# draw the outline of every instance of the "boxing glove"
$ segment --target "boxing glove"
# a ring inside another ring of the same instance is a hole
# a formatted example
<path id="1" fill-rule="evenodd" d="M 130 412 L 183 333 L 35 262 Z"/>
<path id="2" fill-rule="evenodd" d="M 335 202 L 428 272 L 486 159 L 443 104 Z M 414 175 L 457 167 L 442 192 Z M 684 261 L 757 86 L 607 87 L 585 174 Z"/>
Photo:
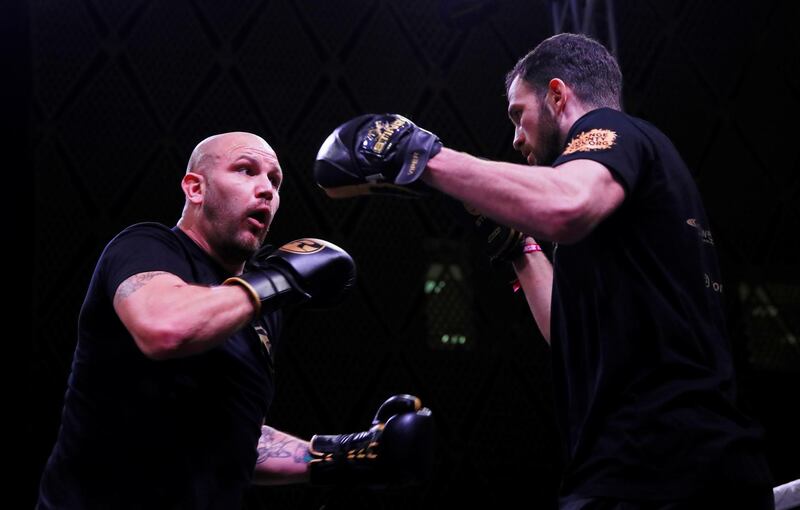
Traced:
<path id="1" fill-rule="evenodd" d="M 243 286 L 259 306 L 258 312 L 274 310 L 288 305 L 306 302 L 312 306 L 324 307 L 338 303 L 355 283 L 356 274 L 354 262 L 348 253 L 332 243 L 318 239 L 302 238 L 286 244 L 273 251 L 270 247 L 265 247 L 249 260 L 242 275 L 226 279 L 222 284 Z"/>
<path id="2" fill-rule="evenodd" d="M 424 482 L 430 478 L 433 459 L 433 420 L 430 410 L 422 406 L 420 399 L 411 395 L 395 395 L 386 400 L 378 409 L 369 430 L 356 433 L 337 435 L 314 435 L 310 442 L 309 452 L 312 458 L 309 463 L 310 482 L 315 485 L 365 485 L 378 487 L 407 485 Z"/>

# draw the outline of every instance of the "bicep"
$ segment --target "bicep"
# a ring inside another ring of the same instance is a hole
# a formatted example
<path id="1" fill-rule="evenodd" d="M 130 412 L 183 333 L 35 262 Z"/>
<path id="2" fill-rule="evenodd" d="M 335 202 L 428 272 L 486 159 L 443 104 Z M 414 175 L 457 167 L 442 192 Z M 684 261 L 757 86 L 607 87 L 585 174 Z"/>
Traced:
<path id="1" fill-rule="evenodd" d="M 624 187 L 613 172 L 606 166 L 596 161 L 585 159 L 575 159 L 562 164 L 556 167 L 563 178 L 570 180 L 581 190 L 579 204 L 577 208 L 580 222 L 585 230 L 584 235 L 592 230 L 595 226 L 613 213 L 624 201 L 626 192 Z"/>
<path id="2" fill-rule="evenodd" d="M 171 273 L 163 271 L 149 271 L 132 275 L 119 284 L 114 294 L 113 303 L 114 308 L 121 321 L 134 337 L 141 336 L 144 328 L 155 323 L 154 319 L 170 298 L 170 294 L 179 288 L 188 285 L 182 279 Z"/>

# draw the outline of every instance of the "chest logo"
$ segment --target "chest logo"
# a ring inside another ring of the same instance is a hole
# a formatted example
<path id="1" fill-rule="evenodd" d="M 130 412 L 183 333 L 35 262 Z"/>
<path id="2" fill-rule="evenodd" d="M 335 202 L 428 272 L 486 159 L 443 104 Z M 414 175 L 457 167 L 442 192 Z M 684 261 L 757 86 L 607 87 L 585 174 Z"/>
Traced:
<path id="1" fill-rule="evenodd" d="M 563 154 L 566 155 L 578 152 L 584 152 L 596 150 L 603 150 L 611 148 L 615 143 L 617 136 L 616 132 L 604 129 L 593 129 L 587 132 L 582 132 L 575 137 L 570 141 Z"/>

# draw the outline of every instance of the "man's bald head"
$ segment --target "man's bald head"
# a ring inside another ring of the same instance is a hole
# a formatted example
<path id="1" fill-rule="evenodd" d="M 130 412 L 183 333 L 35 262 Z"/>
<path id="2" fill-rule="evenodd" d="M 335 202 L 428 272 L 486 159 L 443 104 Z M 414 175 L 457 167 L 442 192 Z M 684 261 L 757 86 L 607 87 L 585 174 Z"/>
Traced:
<path id="1" fill-rule="evenodd" d="M 193 151 L 181 184 L 186 200 L 178 226 L 217 260 L 233 271 L 240 271 L 244 260 L 253 254 L 263 242 L 280 203 L 279 189 L 283 176 L 276 153 L 263 138 L 247 132 L 230 132 L 209 137 L 199 143 Z"/>
<path id="2" fill-rule="evenodd" d="M 190 157 L 186 171 L 208 176 L 207 168 L 213 167 L 234 150 L 243 147 L 251 147 L 258 148 L 276 154 L 270 145 L 261 137 L 251 133 L 243 132 L 229 132 L 211 136 L 201 141 L 194 149 Z"/>

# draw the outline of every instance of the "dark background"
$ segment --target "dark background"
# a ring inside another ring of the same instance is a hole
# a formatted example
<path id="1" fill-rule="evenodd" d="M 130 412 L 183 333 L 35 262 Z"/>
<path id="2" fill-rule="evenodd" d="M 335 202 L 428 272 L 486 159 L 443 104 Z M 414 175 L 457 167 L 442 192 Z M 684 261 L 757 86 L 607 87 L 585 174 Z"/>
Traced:
<path id="1" fill-rule="evenodd" d="M 343 306 L 328 312 L 299 312 L 290 320 L 278 350 L 278 393 L 268 419 L 274 426 L 300 436 L 363 430 L 375 409 L 389 394 L 414 392 L 435 411 L 438 446 L 433 484 L 385 493 L 307 488 L 253 488 L 246 496 L 246 508 L 391 508 L 413 505 L 448 508 L 462 502 L 522 498 L 531 509 L 554 494 L 558 467 L 557 434 L 552 418 L 548 348 L 537 333 L 522 296 L 513 294 L 501 272 L 490 269 L 474 240 L 437 201 L 370 200 L 329 201 L 311 180 L 310 169 L 319 145 L 334 127 L 358 113 L 391 111 L 403 114 L 438 134 L 448 146 L 486 158 L 523 162 L 511 148 L 512 128 L 505 115 L 503 76 L 518 58 L 554 31 L 586 31 L 615 49 L 625 76 L 625 108 L 661 127 L 679 147 L 696 176 L 708 210 L 721 262 L 743 406 L 764 424 L 776 484 L 800 477 L 797 407 L 800 366 L 800 276 L 797 238 L 800 221 L 798 163 L 798 6 L 791 1 L 598 1 L 591 13 L 581 1 L 576 11 L 565 10 L 565 1 L 420 0 L 412 1 L 263 1 L 39 0 L 14 5 L 3 24 L 4 45 L 17 62 L 10 110 L 23 118 L 15 134 L 21 168 L 12 173 L 25 190 L 33 189 L 33 239 L 19 238 L 33 248 L 31 303 L 30 401 L 35 404 L 25 423 L 32 466 L 21 489 L 32 503 L 41 469 L 55 439 L 75 338 L 77 315 L 95 262 L 105 244 L 123 227 L 142 220 L 175 224 L 184 201 L 178 184 L 193 146 L 205 136 L 234 129 L 262 134 L 278 152 L 286 177 L 281 207 L 270 236 L 275 245 L 306 235 L 330 240 L 349 250 L 359 266 L 358 287 Z M 441 272 L 446 285 L 439 294 L 425 292 L 426 275 Z M 445 332 L 464 334 L 466 344 L 452 347 L 439 342 Z"/>

